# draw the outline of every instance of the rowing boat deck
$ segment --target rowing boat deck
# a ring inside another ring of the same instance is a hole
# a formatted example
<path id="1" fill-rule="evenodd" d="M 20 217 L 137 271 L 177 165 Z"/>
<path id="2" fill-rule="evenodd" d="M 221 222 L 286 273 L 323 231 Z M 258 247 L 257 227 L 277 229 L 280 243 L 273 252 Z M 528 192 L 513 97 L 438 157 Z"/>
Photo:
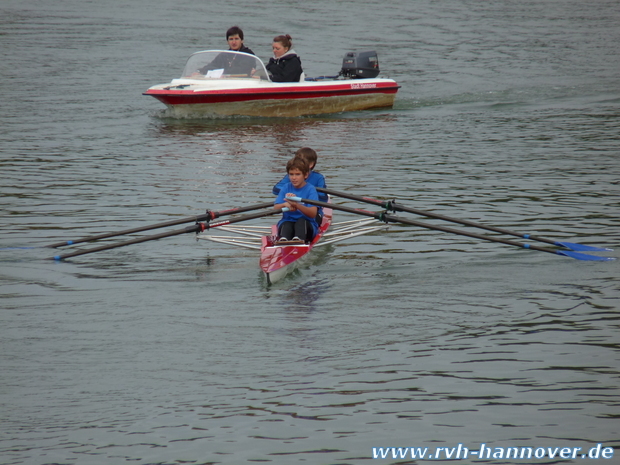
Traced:
<path id="1" fill-rule="evenodd" d="M 320 240 L 330 227 L 332 222 L 332 210 L 325 208 L 323 212 L 323 219 L 318 232 L 310 243 L 306 244 L 282 245 L 277 244 L 277 226 L 272 226 L 272 235 L 262 237 L 260 265 L 261 270 L 263 271 L 269 284 L 275 283 L 283 278 L 295 269 L 301 264 L 301 259 L 305 257 Z"/>

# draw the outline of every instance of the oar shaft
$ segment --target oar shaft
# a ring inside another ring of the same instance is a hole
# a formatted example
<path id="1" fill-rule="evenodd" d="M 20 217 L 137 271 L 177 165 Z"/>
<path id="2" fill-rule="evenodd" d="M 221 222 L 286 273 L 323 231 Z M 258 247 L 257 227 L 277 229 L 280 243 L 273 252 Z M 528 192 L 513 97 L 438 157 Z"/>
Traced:
<path id="1" fill-rule="evenodd" d="M 110 233 L 106 233 L 85 237 L 79 239 L 66 241 L 45 246 L 49 248 L 56 248 L 64 246 L 94 241 L 102 239 L 131 234 L 165 227 L 173 226 L 193 221 L 204 221 L 206 215 L 200 215 L 193 217 L 188 217 L 181 219 L 153 225 L 138 227 Z"/>
<path id="2" fill-rule="evenodd" d="M 233 214 L 237 214 L 246 212 L 256 210 L 267 208 L 272 208 L 274 204 L 273 201 L 242 207 L 234 208 L 227 210 L 223 210 L 218 212 L 214 212 L 207 210 L 208 218 L 203 218 L 203 220 L 197 220 L 200 221 L 211 219 L 215 219 L 224 216 Z"/>
<path id="3" fill-rule="evenodd" d="M 261 212 L 253 214 L 246 215 L 217 222 L 204 224 L 204 230 L 209 229 L 230 224 L 246 221 L 263 217 L 270 216 L 284 212 L 290 210 L 286 207 L 282 208 L 272 209 L 266 212 Z M 273 203 L 270 203 L 270 206 L 273 207 Z"/>
<path id="4" fill-rule="evenodd" d="M 86 250 L 82 250 L 67 254 L 54 256 L 52 259 L 59 261 L 69 258 L 92 253 L 122 247 L 129 245 L 155 240 L 182 234 L 195 232 L 197 233 L 208 229 L 258 218 L 277 214 L 288 210 L 288 208 L 282 208 L 278 209 L 273 209 L 266 212 L 262 212 L 238 217 L 213 223 L 200 223 L 178 230 L 169 231 L 169 232 L 146 236 L 118 243 L 106 245 Z M 270 203 L 271 207 L 274 204 Z"/>
<path id="5" fill-rule="evenodd" d="M 558 241 L 537 236 L 486 225 L 468 220 L 460 219 L 446 216 L 428 211 L 412 208 L 393 201 L 383 201 L 366 197 L 359 196 L 324 188 L 317 188 L 317 191 L 327 194 L 375 205 L 388 210 L 406 212 L 455 223 L 499 233 L 536 241 L 577 250 L 602 251 L 609 251 L 610 249 Z"/>
<path id="6" fill-rule="evenodd" d="M 508 240 L 474 233 L 441 226 L 428 224 L 423 222 L 408 219 L 386 214 L 382 212 L 371 212 L 338 205 L 330 203 L 298 198 L 292 198 L 297 201 L 326 208 L 330 208 L 360 215 L 372 217 L 385 222 L 390 222 L 399 223 L 465 236 L 488 241 L 495 242 L 518 247 L 567 256 L 582 260 L 604 260 L 607 258 L 593 256 L 565 251 L 540 247 Z"/>
<path id="7" fill-rule="evenodd" d="M 195 216 L 188 217 L 161 223 L 133 228 L 115 232 L 107 233 L 85 237 L 78 239 L 65 241 L 45 246 L 49 248 L 55 248 L 103 239 L 122 235 L 126 235 L 150 230 L 173 226 L 186 223 L 193 222 L 208 221 L 222 216 L 250 211 L 259 209 L 268 208 L 273 206 L 273 202 L 266 202 L 264 203 L 216 212 L 208 211 L 204 214 Z"/>
<path id="8" fill-rule="evenodd" d="M 454 218 L 431 212 L 412 208 L 393 201 L 383 201 L 366 197 L 357 196 L 329 189 L 317 188 L 317 191 L 323 192 L 328 194 L 376 205 L 389 210 L 395 211 L 406 212 L 446 221 L 479 228 L 509 235 L 515 235 L 522 238 L 524 235 L 515 232 L 500 228 L 489 226 L 471 221 Z M 529 239 L 540 240 L 547 243 L 555 244 L 554 241 L 534 236 L 528 236 Z"/>
<path id="9" fill-rule="evenodd" d="M 557 250 L 526 244 L 504 239 L 488 236 L 442 226 L 433 225 L 392 215 L 384 215 L 385 221 L 396 222 L 421 227 L 469 237 L 494 242 L 525 248 L 556 254 Z"/>
<path id="10" fill-rule="evenodd" d="M 602 257 L 566 250 L 561 250 L 546 248 L 499 238 L 477 234 L 466 231 L 458 230 L 441 226 L 431 225 L 422 222 L 406 219 L 391 215 L 383 215 L 382 219 L 385 221 L 397 222 L 450 233 L 479 239 L 518 247 L 528 249 L 560 255 L 580 260 L 589 261 L 602 261 L 615 260 L 615 258 L 609 257 Z"/>
<path id="11" fill-rule="evenodd" d="M 196 225 L 189 226 L 181 230 L 176 230 L 149 236 L 138 238 L 120 243 L 110 244 L 86 250 L 83 250 L 61 255 L 55 256 L 52 259 L 59 261 L 78 256 L 125 246 L 153 240 L 155 240 L 181 234 L 195 232 L 200 232 L 201 228 L 202 228 L 200 224 L 194 224 Z"/>
<path id="12" fill-rule="evenodd" d="M 369 198 L 346 193 L 333 190 L 334 189 L 321 188 L 317 187 L 316 190 L 326 194 L 363 202 L 379 206 L 387 209 L 389 205 L 389 202 Z"/>

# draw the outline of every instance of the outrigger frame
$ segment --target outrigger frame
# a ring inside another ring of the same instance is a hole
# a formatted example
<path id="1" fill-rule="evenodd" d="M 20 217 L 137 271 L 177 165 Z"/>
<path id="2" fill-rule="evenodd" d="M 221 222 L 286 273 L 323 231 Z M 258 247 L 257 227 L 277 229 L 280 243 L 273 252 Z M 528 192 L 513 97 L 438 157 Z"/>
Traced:
<path id="1" fill-rule="evenodd" d="M 271 231 L 271 226 L 224 226 L 217 228 L 221 231 L 237 234 L 240 236 L 224 235 L 213 235 L 210 230 L 197 234 L 197 240 L 203 239 L 249 249 L 256 249 L 260 250 L 261 246 L 262 237 L 270 235 Z M 324 234 L 321 241 L 317 243 L 314 247 L 324 246 L 356 237 L 388 229 L 389 225 L 378 220 L 374 219 L 362 219 L 360 220 L 353 220 L 335 223 L 332 223 L 332 227 Z"/>
<path id="2" fill-rule="evenodd" d="M 260 267 L 264 274 L 268 284 L 272 284 L 282 279 L 305 262 L 312 249 L 316 247 L 335 243 L 359 236 L 387 229 L 389 225 L 376 219 L 360 219 L 335 223 L 331 223 L 332 211 L 325 210 L 326 217 L 321 228 L 321 236 L 310 244 L 284 244 L 280 245 L 275 242 L 277 226 L 221 226 L 220 230 L 231 234 L 221 235 L 215 235 L 204 232 L 197 235 L 197 239 L 203 239 L 249 249 L 261 250 Z"/>

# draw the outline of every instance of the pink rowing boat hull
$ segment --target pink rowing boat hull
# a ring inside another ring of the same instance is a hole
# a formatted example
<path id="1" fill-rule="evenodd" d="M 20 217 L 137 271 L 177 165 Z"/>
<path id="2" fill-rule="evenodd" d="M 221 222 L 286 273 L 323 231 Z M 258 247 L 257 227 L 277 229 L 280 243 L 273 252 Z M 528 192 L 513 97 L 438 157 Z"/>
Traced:
<path id="1" fill-rule="evenodd" d="M 324 216 L 318 233 L 311 243 L 299 245 L 274 245 L 277 236 L 277 226 L 273 226 L 273 234 L 262 238 L 260 266 L 266 277 L 269 284 L 275 283 L 283 278 L 299 266 L 301 259 L 306 257 L 312 249 L 321 239 L 323 235 L 330 227 L 332 220 L 332 210 L 325 208 L 323 212 Z"/>

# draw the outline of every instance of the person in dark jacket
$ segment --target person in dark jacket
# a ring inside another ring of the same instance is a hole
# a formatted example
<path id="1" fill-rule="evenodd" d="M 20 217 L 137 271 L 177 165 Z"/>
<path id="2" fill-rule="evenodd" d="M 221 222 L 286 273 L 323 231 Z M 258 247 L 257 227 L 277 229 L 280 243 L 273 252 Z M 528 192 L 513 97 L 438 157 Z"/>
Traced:
<path id="1" fill-rule="evenodd" d="M 206 74 L 208 70 L 217 69 L 224 69 L 225 74 L 252 74 L 253 70 L 254 60 L 247 57 L 245 58 L 225 53 L 221 53 L 213 61 L 199 70 L 200 74 Z M 230 51 L 240 52 L 255 55 L 251 49 L 244 45 L 244 34 L 241 28 L 234 26 L 227 30 L 226 37 Z"/>
<path id="2" fill-rule="evenodd" d="M 303 72 L 301 61 L 299 57 L 292 48 L 292 39 L 289 34 L 276 36 L 273 40 L 272 46 L 274 57 L 270 58 L 269 62 L 266 67 L 270 75 L 271 80 L 275 82 L 299 82 L 302 76 Z"/>
<path id="3" fill-rule="evenodd" d="M 244 45 L 244 34 L 242 30 L 237 26 L 233 26 L 227 30 L 226 34 L 226 38 L 229 46 L 229 50 L 241 52 L 250 54 L 255 55 L 251 49 Z"/>

